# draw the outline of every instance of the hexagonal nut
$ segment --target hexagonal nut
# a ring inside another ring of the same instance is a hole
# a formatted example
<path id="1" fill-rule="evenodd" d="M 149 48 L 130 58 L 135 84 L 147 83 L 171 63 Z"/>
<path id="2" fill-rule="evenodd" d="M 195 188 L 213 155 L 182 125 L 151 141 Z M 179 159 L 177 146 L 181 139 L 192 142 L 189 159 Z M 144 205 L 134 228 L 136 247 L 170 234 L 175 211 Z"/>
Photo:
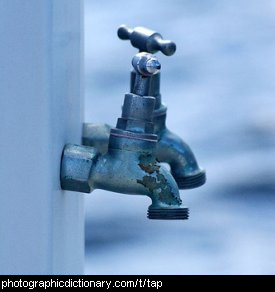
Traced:
<path id="1" fill-rule="evenodd" d="M 95 148 L 87 146 L 83 146 L 71 144 L 67 144 L 64 148 L 62 156 L 61 165 L 60 180 L 62 189 L 72 191 L 80 192 L 89 193 L 93 190 L 91 180 L 90 182 L 90 177 L 92 169 L 98 159 L 99 153 Z"/>

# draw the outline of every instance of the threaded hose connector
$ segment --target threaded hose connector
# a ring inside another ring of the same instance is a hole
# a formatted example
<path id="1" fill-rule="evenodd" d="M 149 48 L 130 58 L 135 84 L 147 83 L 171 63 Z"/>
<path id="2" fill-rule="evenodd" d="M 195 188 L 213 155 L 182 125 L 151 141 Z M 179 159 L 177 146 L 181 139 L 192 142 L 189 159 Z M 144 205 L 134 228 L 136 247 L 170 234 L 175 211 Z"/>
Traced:
<path id="1" fill-rule="evenodd" d="M 187 220 L 189 217 L 189 210 L 187 207 L 177 208 L 150 208 L 149 206 L 147 215 L 148 219 L 163 220 Z"/>

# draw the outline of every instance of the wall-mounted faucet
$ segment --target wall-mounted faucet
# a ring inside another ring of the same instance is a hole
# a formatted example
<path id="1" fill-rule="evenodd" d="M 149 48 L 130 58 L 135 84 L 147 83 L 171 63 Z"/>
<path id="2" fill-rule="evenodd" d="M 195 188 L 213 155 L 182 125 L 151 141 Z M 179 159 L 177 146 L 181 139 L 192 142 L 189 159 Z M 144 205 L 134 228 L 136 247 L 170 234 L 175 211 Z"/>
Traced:
<path id="1" fill-rule="evenodd" d="M 61 168 L 61 185 L 62 189 L 66 190 L 89 193 L 96 189 L 100 189 L 127 194 L 135 194 L 146 195 L 151 198 L 152 203 L 148 209 L 148 219 L 188 219 L 188 208 L 182 206 L 182 202 L 179 195 L 177 184 L 170 172 L 156 160 L 156 154 L 158 142 L 158 136 L 154 133 L 153 114 L 155 106 L 155 97 L 144 94 L 144 90 L 151 81 L 151 77 L 159 72 L 161 66 L 156 57 L 148 53 L 143 52 L 134 56 L 132 63 L 135 73 L 135 78 L 132 92 L 125 95 L 121 116 L 117 122 L 116 128 L 106 130 L 103 136 L 101 130 L 98 130 L 93 133 L 92 127 L 89 127 L 90 135 L 96 135 L 100 132 L 99 138 L 95 139 L 100 146 L 101 140 L 104 135 L 108 136 L 104 144 L 105 149 L 86 146 L 75 145 L 69 144 L 65 146 L 62 157 Z"/>
<path id="2" fill-rule="evenodd" d="M 136 85 L 141 77 L 140 73 L 136 70 L 131 70 L 130 92 L 147 96 L 155 97 L 155 104 L 153 114 L 153 122 L 154 128 L 153 132 L 158 136 L 158 142 L 156 146 L 156 157 L 158 161 L 169 163 L 172 175 L 177 183 L 179 189 L 189 189 L 198 187 L 204 184 L 206 180 L 205 171 L 199 167 L 195 157 L 189 146 L 178 136 L 166 128 L 166 120 L 167 108 L 162 102 L 160 91 L 160 71 L 146 77 L 146 81 L 142 82 L 143 86 L 139 88 L 137 93 Z M 118 30 L 118 38 L 125 40 L 130 40 L 132 45 L 137 48 L 140 52 L 155 53 L 159 51 L 168 56 L 173 55 L 176 50 L 176 44 L 168 40 L 163 40 L 162 36 L 158 33 L 149 29 L 142 27 L 137 27 L 133 29 L 127 28 L 124 24 Z M 82 144 L 95 147 L 103 154 L 108 151 L 109 136 L 111 128 L 109 125 L 98 125 L 86 122 L 83 126 Z"/>

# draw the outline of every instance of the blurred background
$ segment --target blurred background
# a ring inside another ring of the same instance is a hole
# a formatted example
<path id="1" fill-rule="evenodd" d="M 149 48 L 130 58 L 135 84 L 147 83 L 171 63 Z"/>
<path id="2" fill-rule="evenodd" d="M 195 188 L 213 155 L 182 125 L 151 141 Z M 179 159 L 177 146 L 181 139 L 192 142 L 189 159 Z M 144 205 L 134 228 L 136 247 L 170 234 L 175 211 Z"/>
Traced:
<path id="1" fill-rule="evenodd" d="M 171 58 L 158 53 L 162 68 L 161 92 L 164 101 L 168 106 L 168 127 L 183 138 L 192 148 L 200 165 L 207 170 L 207 183 L 200 188 L 181 192 L 182 201 L 190 208 L 190 219 L 186 221 L 156 221 L 146 219 L 146 213 L 150 202 L 148 198 L 141 196 L 129 196 L 97 190 L 86 198 L 86 274 L 275 274 L 275 97 L 275 2 L 271 0 L 171 0 L 107 1 L 85 0 L 85 72 L 86 78 L 85 101 L 85 122 L 116 124 L 116 120 L 120 115 L 124 95 L 129 89 L 129 72 L 133 55 L 137 52 L 128 41 L 119 40 L 116 33 L 118 26 L 123 23 L 132 27 L 145 26 L 160 32 L 166 38 L 177 42 L 177 52 Z"/>

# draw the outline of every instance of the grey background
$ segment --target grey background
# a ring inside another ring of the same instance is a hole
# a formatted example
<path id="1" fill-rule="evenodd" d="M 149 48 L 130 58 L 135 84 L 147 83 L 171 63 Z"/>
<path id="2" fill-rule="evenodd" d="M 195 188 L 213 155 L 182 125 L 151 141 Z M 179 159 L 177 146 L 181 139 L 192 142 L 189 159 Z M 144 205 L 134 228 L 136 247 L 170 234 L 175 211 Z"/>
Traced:
<path id="1" fill-rule="evenodd" d="M 151 221 L 145 218 L 149 200 L 141 196 L 129 196 L 97 190 L 86 198 L 86 274 L 275 274 L 275 176 L 275 102 L 274 98 L 275 60 L 274 54 L 275 2 L 271 0 L 260 1 L 252 0 L 226 0 L 114 1 L 85 0 L 85 50 L 86 78 L 85 121 L 114 124 L 120 114 L 124 93 L 128 92 L 130 63 L 136 51 L 129 43 L 118 40 L 116 33 L 117 27 L 123 23 L 133 26 L 144 25 L 161 32 L 164 37 L 174 40 L 178 46 L 175 56 L 168 57 L 158 54 L 162 67 L 162 78 L 161 89 L 164 101 L 168 104 L 168 127 L 184 138 L 194 151 L 199 162 L 207 171 L 208 180 L 206 185 L 198 189 L 181 192 L 182 199 L 190 207 L 191 220 L 183 222 Z"/>

